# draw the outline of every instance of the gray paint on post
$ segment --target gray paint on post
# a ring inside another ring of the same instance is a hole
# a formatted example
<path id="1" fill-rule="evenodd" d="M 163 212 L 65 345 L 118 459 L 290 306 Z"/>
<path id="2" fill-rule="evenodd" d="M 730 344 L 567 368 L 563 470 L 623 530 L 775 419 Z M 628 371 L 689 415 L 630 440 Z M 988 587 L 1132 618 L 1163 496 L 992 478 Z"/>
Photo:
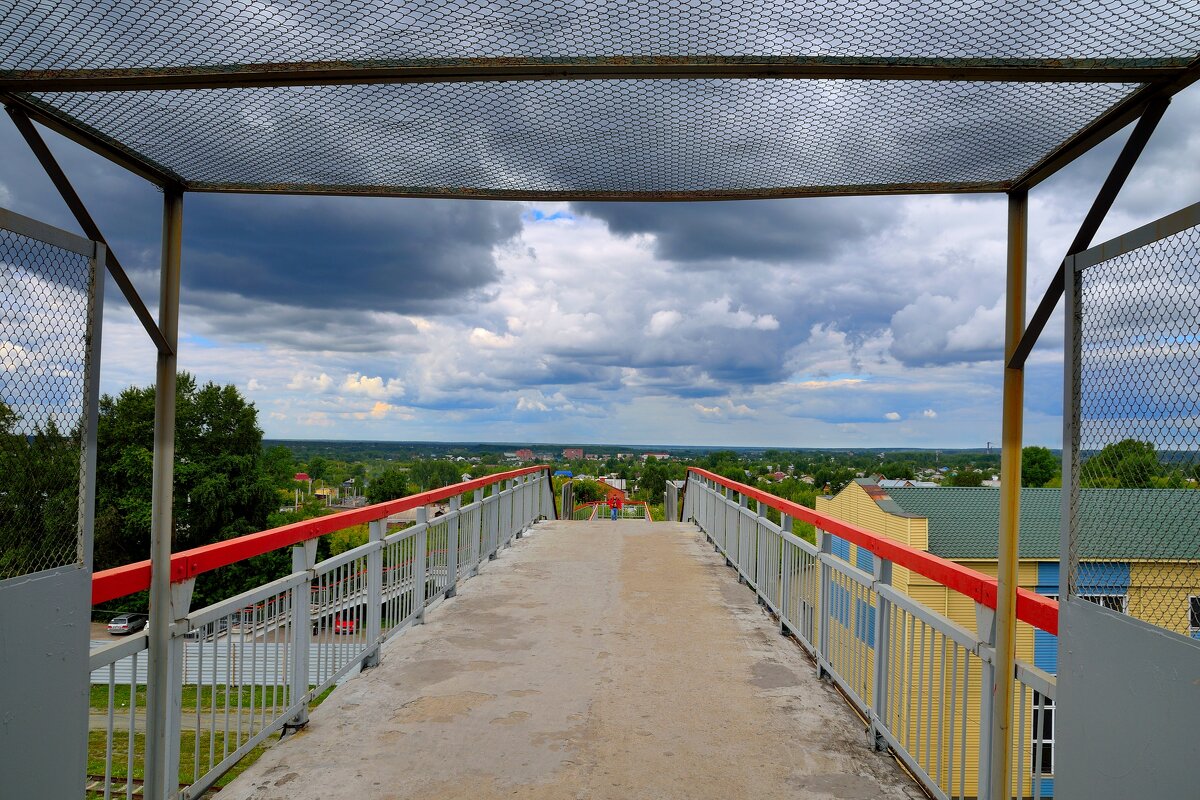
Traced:
<path id="1" fill-rule="evenodd" d="M 1055 797 L 1064 800 L 1121 800 L 1132 797 L 1179 798 L 1194 797 L 1200 782 L 1200 763 L 1197 759 L 1195 725 L 1200 716 L 1200 643 L 1075 597 L 1060 603 L 1061 635 L 1055 728 Z"/>
<path id="2" fill-rule="evenodd" d="M 81 678 L 88 672 L 91 572 L 78 564 L 3 581 L 0 606 L 0 688 L 0 775 L 4 775 L 4 797 L 80 797 L 85 776 L 89 683 Z"/>

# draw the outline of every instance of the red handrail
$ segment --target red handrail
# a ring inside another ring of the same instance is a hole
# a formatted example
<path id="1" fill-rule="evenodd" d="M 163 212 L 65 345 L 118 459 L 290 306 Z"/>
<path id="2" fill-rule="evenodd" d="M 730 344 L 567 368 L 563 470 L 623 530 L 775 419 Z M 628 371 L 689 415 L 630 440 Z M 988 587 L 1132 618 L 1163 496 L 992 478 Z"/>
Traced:
<path id="1" fill-rule="evenodd" d="M 796 519 L 800 519 L 865 549 L 886 560 L 929 578 L 995 610 L 998 589 L 996 579 L 951 561 L 897 542 L 858 526 L 815 511 L 807 507 L 697 467 L 689 467 L 689 471 L 747 496 Z M 1056 636 L 1058 632 L 1058 602 L 1019 587 L 1017 593 L 1017 618 Z"/>
<path id="2" fill-rule="evenodd" d="M 550 466 L 538 465 L 486 476 L 468 481 L 390 501 L 290 524 L 173 554 L 170 563 L 170 580 L 174 583 L 260 555 L 346 528 L 426 505 L 503 481 L 540 471 L 550 472 Z M 92 601 L 95 605 L 148 589 L 150 585 L 150 561 L 146 560 L 94 573 L 92 581 Z"/>

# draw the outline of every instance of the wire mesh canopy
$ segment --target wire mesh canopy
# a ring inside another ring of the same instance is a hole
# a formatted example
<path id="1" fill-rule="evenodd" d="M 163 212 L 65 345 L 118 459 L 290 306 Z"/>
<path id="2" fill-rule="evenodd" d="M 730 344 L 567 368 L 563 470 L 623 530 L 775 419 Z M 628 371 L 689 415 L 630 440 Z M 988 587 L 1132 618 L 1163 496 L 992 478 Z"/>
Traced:
<path id="1" fill-rule="evenodd" d="M 1173 94 L 1199 77 L 1200 0 L 1083 1 L 749 0 L 523 0 L 489 3 L 472 0 L 344 0 L 340 2 L 250 2 L 246 0 L 0 0 L 0 99 L 145 176 L 195 191 L 261 191 L 433 196 L 688 199 L 914 192 L 997 191 L 1033 185 L 1132 119 L 1154 98 Z"/>

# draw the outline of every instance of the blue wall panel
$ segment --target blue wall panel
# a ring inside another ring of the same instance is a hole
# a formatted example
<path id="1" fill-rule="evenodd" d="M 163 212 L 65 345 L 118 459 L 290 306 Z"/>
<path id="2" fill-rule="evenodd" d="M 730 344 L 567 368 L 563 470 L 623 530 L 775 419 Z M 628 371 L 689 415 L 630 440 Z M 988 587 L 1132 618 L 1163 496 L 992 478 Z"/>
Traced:
<path id="1" fill-rule="evenodd" d="M 830 616 L 848 629 L 850 625 L 850 593 L 846 588 L 835 582 L 830 583 Z"/>
<path id="2" fill-rule="evenodd" d="M 1035 629 L 1034 636 L 1034 666 L 1056 675 L 1057 669 L 1057 637 L 1052 634 Z M 1038 562 L 1038 578 L 1037 593 L 1045 595 L 1058 595 L 1059 570 L 1060 566 L 1058 562 Z"/>
<path id="3" fill-rule="evenodd" d="M 874 554 L 870 551 L 861 547 L 857 547 L 855 565 L 859 569 L 873 574 L 874 566 Z"/>
<path id="4" fill-rule="evenodd" d="M 831 536 L 831 550 L 832 554 L 848 562 L 850 553 L 850 543 L 846 540 L 836 536 Z"/>
<path id="5" fill-rule="evenodd" d="M 876 613 L 875 607 L 856 597 L 855 602 L 855 634 L 858 639 L 869 645 L 874 646 Z"/>

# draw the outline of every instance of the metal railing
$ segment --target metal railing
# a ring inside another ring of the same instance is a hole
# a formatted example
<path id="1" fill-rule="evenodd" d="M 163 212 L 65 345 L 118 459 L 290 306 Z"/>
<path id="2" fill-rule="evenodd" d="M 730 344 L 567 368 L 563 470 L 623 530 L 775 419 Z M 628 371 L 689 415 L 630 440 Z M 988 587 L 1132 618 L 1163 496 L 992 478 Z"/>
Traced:
<path id="1" fill-rule="evenodd" d="M 989 756 L 992 746 L 1013 747 L 1013 785 L 1017 799 L 1052 796 L 1053 705 L 1056 677 L 1025 663 L 1017 662 L 1013 742 L 989 742 L 994 641 L 995 579 L 858 527 L 709 472 L 691 468 L 684 503 L 684 519 L 694 521 L 730 566 L 779 620 L 782 632 L 795 637 L 868 725 L 868 743 L 879 749 L 888 748 L 935 798 L 987 797 Z M 976 630 L 970 630 L 932 610 L 892 584 L 898 570 L 921 575 L 974 602 Z M 1057 603 L 1022 589 L 1018 594 L 1018 618 L 1045 631 L 1057 634 Z M 871 552 L 869 572 L 833 554 L 834 535 Z M 791 532 L 796 519 L 817 526 L 817 545 L 812 544 Z M 779 512 L 779 524 L 768 518 L 768 508 Z"/>
<path id="2" fill-rule="evenodd" d="M 239 761 L 277 731 L 306 724 L 309 705 L 347 675 L 378 663 L 382 645 L 409 625 L 421 623 L 430 604 L 455 594 L 458 580 L 468 578 L 539 519 L 556 517 L 547 468 L 535 467 L 495 475 L 390 502 L 320 518 L 178 554 L 172 558 L 172 598 L 174 610 L 168 645 L 171 662 L 168 776 L 158 785 L 179 787 L 178 798 L 199 798 Z M 87 797 L 140 796 L 144 763 L 146 660 L 151 643 L 145 630 L 119 642 L 91 651 L 93 696 L 107 711 L 94 711 L 88 745 L 94 762 L 103 760 L 103 780 L 90 778 Z M 285 577 L 193 612 L 188 607 L 196 574 L 291 545 L 293 571 Z M 97 573 L 93 582 L 93 602 L 102 602 L 144 589 L 149 576 L 142 564 Z M 367 522 L 370 541 L 319 563 L 315 562 L 319 536 Z M 415 508 L 416 525 L 388 533 L 388 516 Z M 449 511 L 429 519 L 426 505 L 449 499 Z"/>

